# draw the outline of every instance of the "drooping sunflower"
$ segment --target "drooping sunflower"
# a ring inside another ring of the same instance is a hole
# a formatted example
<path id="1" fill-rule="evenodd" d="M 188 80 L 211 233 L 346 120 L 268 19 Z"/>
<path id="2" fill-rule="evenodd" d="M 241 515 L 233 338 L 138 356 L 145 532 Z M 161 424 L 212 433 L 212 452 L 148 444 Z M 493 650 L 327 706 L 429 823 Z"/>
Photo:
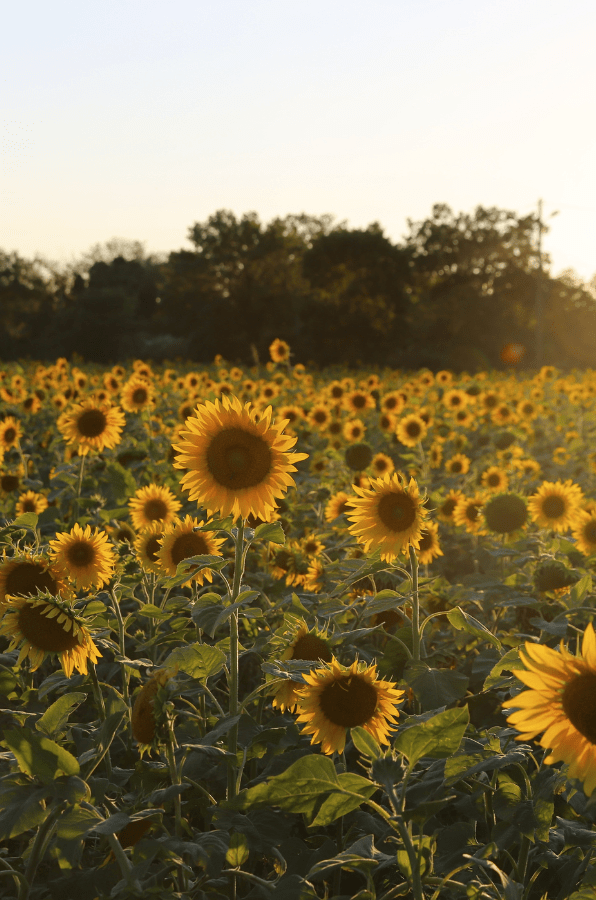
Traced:
<path id="1" fill-rule="evenodd" d="M 482 510 L 487 529 L 491 532 L 504 535 L 512 535 L 520 531 L 525 527 L 528 517 L 528 511 L 525 499 L 519 494 L 512 492 L 507 493 L 503 492 L 492 496 L 485 504 Z"/>
<path id="2" fill-rule="evenodd" d="M 373 452 L 371 447 L 368 443 L 363 442 L 352 444 L 347 447 L 344 456 L 346 464 L 352 471 L 359 472 L 363 471 L 370 465 L 373 458 Z"/>
<path id="3" fill-rule="evenodd" d="M 419 442 L 423 440 L 427 432 L 427 426 L 422 417 L 416 414 L 412 413 L 400 419 L 396 431 L 396 435 L 399 441 L 406 446 L 411 447 L 416 447 Z"/>
<path id="4" fill-rule="evenodd" d="M 12 416 L 8 416 L 0 422 L 0 450 L 5 451 L 17 446 L 22 435 L 22 429 L 19 421 Z"/>
<path id="5" fill-rule="evenodd" d="M 569 480 L 563 482 L 559 481 L 555 483 L 544 482 L 537 492 L 529 498 L 528 504 L 531 520 L 541 527 L 550 528 L 556 532 L 563 532 L 575 525 L 577 519 L 581 512 L 581 506 L 583 495 L 580 487 Z"/>
<path id="6" fill-rule="evenodd" d="M 64 596 L 69 593 L 66 582 L 59 571 L 46 558 L 28 553 L 14 557 L 3 559 L 0 565 L 0 607 L 5 604 L 12 598 L 27 596 L 35 596 L 39 592 L 46 592 L 54 596 L 60 594 Z"/>
<path id="7" fill-rule="evenodd" d="M 135 496 L 128 503 L 131 513 L 134 530 L 141 531 L 152 526 L 156 523 L 160 525 L 162 530 L 173 522 L 182 504 L 168 487 L 155 484 L 151 484 L 136 491 Z"/>
<path id="8" fill-rule="evenodd" d="M 113 547 L 109 542 L 108 536 L 104 531 L 93 530 L 88 524 L 84 529 L 76 522 L 71 531 L 57 534 L 56 539 L 49 542 L 50 552 L 57 568 L 61 570 L 78 589 L 100 588 L 111 579 L 116 559 Z"/>
<path id="9" fill-rule="evenodd" d="M 138 412 L 153 406 L 154 389 L 152 384 L 145 379 L 136 374 L 131 376 L 121 389 L 121 405 L 126 412 Z"/>
<path id="10" fill-rule="evenodd" d="M 576 546 L 580 551 L 589 556 L 596 552 L 596 513 L 593 509 L 591 512 L 584 512 L 572 529 L 572 535 L 576 542 Z"/>
<path id="11" fill-rule="evenodd" d="M 144 529 L 134 542 L 134 547 L 137 558 L 143 568 L 156 573 L 163 573 L 163 569 L 158 554 L 161 548 L 161 542 L 164 532 L 164 526 L 158 521 L 151 526 Z"/>
<path id="12" fill-rule="evenodd" d="M 348 530 L 355 535 L 366 551 L 380 549 L 382 560 L 390 562 L 411 545 L 418 550 L 422 530 L 426 525 L 427 511 L 423 508 L 417 484 L 412 477 L 408 486 L 395 473 L 371 481 L 368 489 L 353 486 L 358 497 L 350 500 L 349 505 L 352 509 L 347 518 L 352 522 Z"/>
<path id="13" fill-rule="evenodd" d="M 122 430 L 125 424 L 125 417 L 119 407 L 115 407 L 108 403 L 101 403 L 92 399 L 87 399 L 64 412 L 58 419 L 57 426 L 68 444 L 77 444 L 79 456 L 88 455 L 90 449 L 101 453 L 105 448 L 112 449 L 120 443 Z"/>
<path id="14" fill-rule="evenodd" d="M 174 448 L 177 453 L 174 467 L 188 470 L 181 480 L 182 489 L 189 491 L 189 500 L 196 500 L 205 505 L 210 514 L 220 512 L 222 516 L 245 517 L 252 514 L 266 520 L 271 510 L 276 508 L 276 498 L 280 498 L 295 482 L 289 473 L 296 471 L 294 463 L 307 458 L 309 454 L 288 452 L 296 442 L 297 437 L 283 434 L 284 421 L 274 424 L 272 420 L 272 408 L 268 407 L 261 416 L 248 403 L 243 406 L 237 397 L 225 397 L 220 401 L 208 402 L 197 408 L 195 417 L 187 420 L 187 430 L 182 432 L 183 440 Z"/>
<path id="15" fill-rule="evenodd" d="M 440 545 L 438 533 L 438 525 L 430 521 L 427 521 L 421 535 L 417 556 L 420 564 L 428 564 L 437 557 L 444 555 Z"/>
<path id="16" fill-rule="evenodd" d="M 0 624 L 0 635 L 9 636 L 11 641 L 9 651 L 21 646 L 17 666 L 29 656 L 32 671 L 37 670 L 47 655 L 58 654 L 65 676 L 70 678 L 75 667 L 81 674 L 87 674 L 87 659 L 94 664 L 101 655 L 96 647 L 86 626 L 86 620 L 76 614 L 70 603 L 46 593 L 35 597 L 19 597 L 9 601 Z"/>
<path id="17" fill-rule="evenodd" d="M 331 662 L 332 658 L 332 652 L 325 632 L 315 627 L 309 629 L 304 619 L 300 618 L 290 625 L 285 634 L 272 641 L 272 655 L 285 661 L 291 659 L 298 660 Z M 298 682 L 288 679 L 277 689 L 272 704 L 274 708 L 278 708 L 283 713 L 286 709 L 290 712 L 294 712 L 298 701 L 296 690 L 303 686 L 302 682 Z"/>
<path id="18" fill-rule="evenodd" d="M 581 655 L 576 657 L 565 648 L 562 641 L 558 651 L 544 645 L 528 642 L 519 654 L 526 669 L 513 670 L 514 675 L 528 688 L 503 705 L 505 709 L 514 709 L 506 721 L 521 733 L 516 740 L 534 740 L 543 731 L 539 744 L 550 751 L 544 762 L 550 764 L 561 761 L 568 765 L 568 775 L 583 782 L 584 791 L 589 797 L 596 787 L 596 636 L 591 622 L 584 631 Z"/>
<path id="19" fill-rule="evenodd" d="M 140 745 L 150 745 L 154 740 L 159 722 L 156 719 L 155 703 L 158 692 L 175 673 L 168 668 L 155 671 L 149 679 L 140 689 L 136 696 L 132 711 L 131 720 L 133 737 Z"/>
<path id="20" fill-rule="evenodd" d="M 207 555 L 220 555 L 220 547 L 225 542 L 225 538 L 216 538 L 212 532 L 203 532 L 199 530 L 205 523 L 187 515 L 183 521 L 178 521 L 168 528 L 161 539 L 161 549 L 157 551 L 156 555 L 167 574 L 173 577 L 176 573 L 178 564 L 184 560 L 194 556 Z M 212 582 L 213 577 L 211 569 L 194 566 L 189 573 L 189 577 L 183 586 L 188 586 L 194 581 L 201 585 L 206 581 Z"/>
<path id="21" fill-rule="evenodd" d="M 331 755 L 334 751 L 343 752 L 348 728 L 363 727 L 381 744 L 388 744 L 391 731 L 398 718 L 397 704 L 401 701 L 405 691 L 395 689 L 395 683 L 378 679 L 375 665 L 367 666 L 365 662 L 356 661 L 347 669 L 333 657 L 331 662 L 305 676 L 306 685 L 296 690 L 298 701 L 298 722 L 303 724 L 302 733 L 312 735 L 311 744 L 320 743 L 322 752 Z"/>

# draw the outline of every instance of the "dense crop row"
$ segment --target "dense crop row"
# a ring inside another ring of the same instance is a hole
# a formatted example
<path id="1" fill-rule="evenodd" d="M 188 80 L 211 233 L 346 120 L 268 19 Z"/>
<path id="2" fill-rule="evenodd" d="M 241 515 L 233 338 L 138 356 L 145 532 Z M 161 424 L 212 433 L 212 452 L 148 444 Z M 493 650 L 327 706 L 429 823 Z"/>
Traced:
<path id="1" fill-rule="evenodd" d="M 595 820 L 590 796 L 596 785 L 596 644 L 591 570 L 596 552 L 595 372 L 560 373 L 548 366 L 535 375 L 313 371 L 289 364 L 287 344 L 275 341 L 267 367 L 243 370 L 218 358 L 209 369 L 155 368 L 141 361 L 107 370 L 59 359 L 54 365 L 10 364 L 0 374 L 0 511 L 4 517 L 0 574 L 0 894 L 24 898 L 184 897 L 368 898 L 585 898 L 595 896 L 596 872 L 590 862 Z"/>

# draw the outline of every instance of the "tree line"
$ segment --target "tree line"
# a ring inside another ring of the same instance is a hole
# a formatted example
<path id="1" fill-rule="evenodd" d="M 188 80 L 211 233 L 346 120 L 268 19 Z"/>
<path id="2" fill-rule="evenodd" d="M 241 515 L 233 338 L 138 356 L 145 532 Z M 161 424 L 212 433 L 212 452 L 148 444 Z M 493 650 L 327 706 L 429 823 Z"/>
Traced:
<path id="1" fill-rule="evenodd" d="M 544 310 L 544 362 L 564 368 L 594 365 L 596 342 L 596 281 L 584 285 L 571 271 L 554 278 L 538 268 L 537 215 L 520 216 L 511 211 L 478 206 L 471 214 L 455 213 L 448 205 L 436 204 L 425 221 L 408 221 L 408 233 L 399 244 L 391 241 L 376 222 L 363 229 L 352 229 L 330 216 L 289 215 L 263 224 L 254 211 L 238 217 L 223 209 L 189 228 L 190 248 L 159 255 L 145 254 L 141 243 L 115 240 L 97 246 L 77 262 L 63 267 L 39 257 L 29 260 L 0 251 L 0 359 L 52 359 L 77 353 L 90 362 L 111 363 L 135 357 L 158 361 L 180 358 L 208 364 L 218 352 L 227 360 L 249 365 L 256 357 L 266 361 L 268 344 L 277 336 L 290 343 L 295 360 L 320 366 L 337 365 L 468 370 L 503 367 L 502 348 L 512 341 L 527 348 L 522 367 L 535 366 L 536 309 Z"/>

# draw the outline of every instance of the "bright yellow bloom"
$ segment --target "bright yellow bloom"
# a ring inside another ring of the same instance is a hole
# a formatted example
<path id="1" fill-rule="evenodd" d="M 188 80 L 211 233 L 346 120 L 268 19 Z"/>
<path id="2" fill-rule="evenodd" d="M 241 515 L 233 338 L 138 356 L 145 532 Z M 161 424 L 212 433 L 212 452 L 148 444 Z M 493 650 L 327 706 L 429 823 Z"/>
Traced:
<path id="1" fill-rule="evenodd" d="M 58 419 L 57 426 L 68 444 L 78 444 L 78 454 L 82 456 L 87 455 L 90 450 L 101 452 L 105 448 L 112 449 L 121 441 L 121 433 L 125 423 L 125 417 L 119 407 L 114 407 L 107 403 L 100 403 L 95 400 L 85 400 L 64 412 Z"/>
<path id="2" fill-rule="evenodd" d="M 398 554 L 412 545 L 417 549 L 428 512 L 423 508 L 416 482 L 412 477 L 407 487 L 395 473 L 371 481 L 368 489 L 353 485 L 358 497 L 349 501 L 349 506 L 354 509 L 348 513 L 348 518 L 352 523 L 349 527 L 349 531 L 356 536 L 363 545 L 366 552 L 381 549 L 381 559 L 389 562 L 396 558 Z"/>
<path id="3" fill-rule="evenodd" d="M 115 553 L 106 533 L 102 531 L 94 530 L 88 525 L 84 529 L 76 522 L 71 531 L 57 534 L 56 539 L 49 542 L 50 551 L 57 568 L 63 572 L 78 589 L 100 588 L 111 579 L 115 563 Z"/>

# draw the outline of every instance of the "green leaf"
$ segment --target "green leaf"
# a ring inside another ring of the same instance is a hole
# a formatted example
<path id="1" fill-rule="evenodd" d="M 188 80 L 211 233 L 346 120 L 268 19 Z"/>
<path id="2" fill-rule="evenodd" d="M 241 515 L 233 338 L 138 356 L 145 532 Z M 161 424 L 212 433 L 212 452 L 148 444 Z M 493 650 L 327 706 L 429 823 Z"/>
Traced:
<path id="1" fill-rule="evenodd" d="M 74 756 L 50 739 L 36 734 L 28 728 L 23 727 L 18 730 L 5 731 L 3 742 L 14 755 L 21 770 L 32 778 L 38 777 L 44 784 L 51 784 L 59 773 L 69 775 L 78 775 L 80 770 L 78 762 Z"/>
<path id="2" fill-rule="evenodd" d="M 226 854 L 226 860 L 232 869 L 240 866 L 249 858 L 249 846 L 247 837 L 243 834 L 235 831 L 231 836 L 228 850 Z"/>
<path id="3" fill-rule="evenodd" d="M 484 682 L 483 690 L 488 690 L 503 681 L 503 671 L 511 671 L 514 669 L 522 669 L 524 668 L 519 655 L 519 648 L 515 647 L 507 652 L 495 665 L 491 670 Z"/>
<path id="4" fill-rule="evenodd" d="M 369 798 L 378 790 L 378 786 L 368 779 L 355 773 L 342 773 L 337 776 L 342 793 L 335 791 L 325 798 L 316 812 L 314 819 L 309 823 L 309 827 L 326 826 L 332 823 L 337 819 L 360 807 L 363 801 Z"/>
<path id="5" fill-rule="evenodd" d="M 245 810 L 263 806 L 278 806 L 285 811 L 304 814 L 309 824 L 326 825 L 360 805 L 364 799 L 371 796 L 377 788 L 375 784 L 362 776 L 345 773 L 338 776 L 332 761 L 327 757 L 310 754 L 297 760 L 283 773 L 240 793 L 236 799 L 223 807 Z M 325 803 L 330 795 L 334 795 L 331 803 Z"/>
<path id="6" fill-rule="evenodd" d="M 381 748 L 376 740 L 367 730 L 362 727 L 353 727 L 350 732 L 351 738 L 357 750 L 363 755 L 372 759 L 379 759 L 382 754 Z"/>
<path id="7" fill-rule="evenodd" d="M 586 596 L 592 589 L 592 576 L 588 573 L 581 578 L 571 589 L 568 595 L 565 597 L 563 602 L 568 609 L 572 609 L 581 606 Z"/>
<path id="8" fill-rule="evenodd" d="M 497 637 L 490 632 L 482 623 L 457 606 L 447 612 L 447 617 L 451 625 L 458 630 L 462 630 L 482 640 L 488 642 L 500 650 L 501 644 Z"/>
<path id="9" fill-rule="evenodd" d="M 451 709 L 439 713 L 423 723 L 411 726 L 399 734 L 395 740 L 393 746 L 394 750 L 401 752 L 407 757 L 412 768 L 418 760 L 424 757 L 439 758 L 447 758 L 452 756 L 458 749 L 469 721 L 469 712 L 467 707 Z"/>
<path id="10" fill-rule="evenodd" d="M 264 540 L 281 545 L 285 544 L 285 534 L 281 525 L 278 521 L 268 523 L 264 523 L 260 525 L 255 529 L 254 538 L 256 540 Z"/>
<path id="11" fill-rule="evenodd" d="M 24 784 L 17 781 L 23 777 L 16 774 L 2 779 L 0 797 L 0 840 L 15 837 L 40 825 L 45 819 L 49 813 L 49 807 L 42 806 L 42 800 L 46 800 L 48 793 L 48 787 L 43 788 L 31 782 Z"/>
<path id="12" fill-rule="evenodd" d="M 15 526 L 28 529 L 33 530 L 37 527 L 38 519 L 37 513 L 29 512 L 25 512 L 17 517 L 12 524 Z"/>
<path id="13" fill-rule="evenodd" d="M 432 870 L 432 859 L 435 840 L 432 836 L 422 835 L 413 835 L 411 839 L 415 849 L 420 868 L 420 874 L 425 875 Z M 405 849 L 398 849 L 397 854 L 397 864 L 403 876 L 411 880 L 412 874 L 410 858 Z"/>
<path id="14" fill-rule="evenodd" d="M 222 651 L 210 645 L 196 642 L 188 646 L 176 648 L 166 659 L 163 666 L 170 667 L 178 666 L 178 670 L 198 680 L 205 681 L 210 677 L 220 672 L 225 662 L 226 656 Z"/>
<path id="15" fill-rule="evenodd" d="M 423 711 L 428 711 L 449 705 L 464 697 L 467 691 L 468 679 L 465 675 L 449 669 L 431 669 L 427 664 L 420 662 L 415 663 L 409 662 L 404 673 L 404 677 L 411 687 L 416 697 L 421 703 Z"/>
<path id="16" fill-rule="evenodd" d="M 138 610 L 138 614 L 145 617 L 158 619 L 161 620 L 169 619 L 171 617 L 171 613 L 153 604 L 147 603 L 141 606 Z"/>
<path id="17" fill-rule="evenodd" d="M 64 694 L 49 707 L 42 716 L 35 724 L 36 729 L 44 734 L 48 737 L 51 737 L 64 729 L 68 720 L 69 716 L 87 697 L 87 693 L 77 692 L 73 692 L 68 694 Z"/>
<path id="18" fill-rule="evenodd" d="M 228 534 L 233 526 L 234 521 L 232 515 L 222 519 L 215 519 L 201 526 L 201 531 L 224 531 Z"/>
<path id="19" fill-rule="evenodd" d="M 223 601 L 221 596 L 215 593 L 210 592 L 199 597 L 193 607 L 191 614 L 194 624 L 212 638 L 214 638 L 218 619 L 223 606 Z"/>

